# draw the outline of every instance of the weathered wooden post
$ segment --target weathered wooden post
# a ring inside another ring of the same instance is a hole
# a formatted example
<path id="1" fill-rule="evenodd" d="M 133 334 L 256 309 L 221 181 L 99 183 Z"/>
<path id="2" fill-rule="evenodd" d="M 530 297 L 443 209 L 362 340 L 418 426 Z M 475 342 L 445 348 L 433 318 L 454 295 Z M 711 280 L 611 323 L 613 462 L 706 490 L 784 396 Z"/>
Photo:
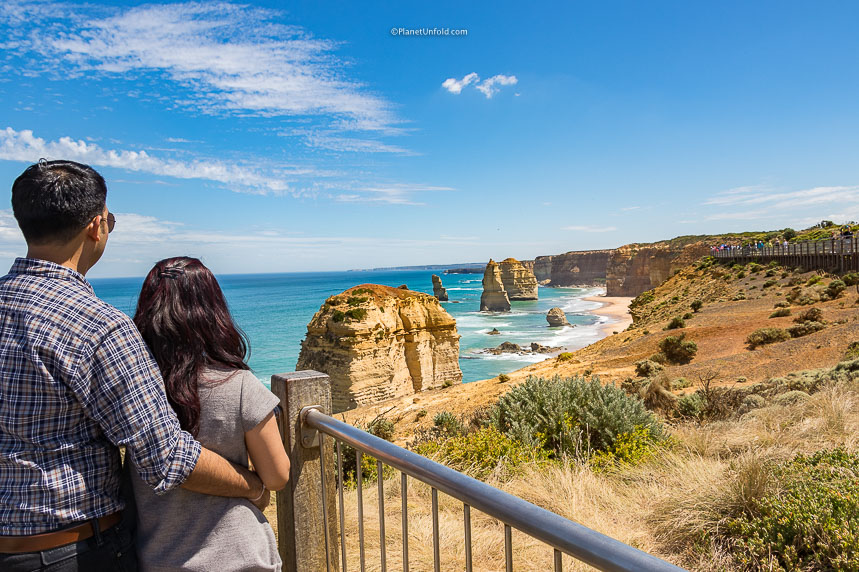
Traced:
<path id="1" fill-rule="evenodd" d="M 277 494 L 278 547 L 283 563 L 283 570 L 287 572 L 311 572 L 335 570 L 339 567 L 338 546 L 339 531 L 336 502 L 336 486 L 334 474 L 333 439 L 324 439 L 324 459 L 320 459 L 319 434 L 314 444 L 302 442 L 300 411 L 307 406 L 320 406 L 322 413 L 331 414 L 330 380 L 327 374 L 311 370 L 274 375 L 271 379 L 272 391 L 279 397 L 283 411 L 281 427 L 282 437 L 291 462 L 291 476 L 286 488 Z M 325 503 L 328 519 L 328 531 L 326 535 L 322 504 Z M 320 480 L 323 470 L 325 474 L 325 488 Z M 326 555 L 326 539 L 328 544 Z"/>

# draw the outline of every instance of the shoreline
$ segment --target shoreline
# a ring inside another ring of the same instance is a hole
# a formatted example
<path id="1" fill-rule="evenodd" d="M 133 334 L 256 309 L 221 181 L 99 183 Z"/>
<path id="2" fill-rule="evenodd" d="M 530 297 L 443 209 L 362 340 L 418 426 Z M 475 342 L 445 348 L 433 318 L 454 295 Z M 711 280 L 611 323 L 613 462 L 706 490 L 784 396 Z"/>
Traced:
<path id="1" fill-rule="evenodd" d="M 613 335 L 613 332 L 620 332 L 626 329 L 632 322 L 632 318 L 629 312 L 629 305 L 635 297 L 608 297 L 602 294 L 583 297 L 582 300 L 601 303 L 603 305 L 593 310 L 589 310 L 590 313 L 600 316 L 607 317 L 609 320 L 599 326 L 600 332 L 606 337 Z"/>

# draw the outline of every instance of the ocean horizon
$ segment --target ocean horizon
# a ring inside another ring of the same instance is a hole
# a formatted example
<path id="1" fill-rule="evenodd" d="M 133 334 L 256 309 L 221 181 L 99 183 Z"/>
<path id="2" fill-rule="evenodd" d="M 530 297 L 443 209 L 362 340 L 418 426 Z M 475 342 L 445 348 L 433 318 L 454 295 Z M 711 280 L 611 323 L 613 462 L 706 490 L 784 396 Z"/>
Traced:
<path id="1" fill-rule="evenodd" d="M 440 304 L 456 319 L 458 332 L 461 336 L 459 361 L 465 383 L 493 377 L 516 370 L 547 358 L 545 354 L 523 355 L 512 354 L 492 355 L 482 351 L 508 341 L 527 347 L 532 343 L 571 350 L 581 348 L 604 337 L 599 328 L 608 319 L 590 313 L 601 305 L 582 298 L 602 292 L 601 288 L 558 288 L 540 287 L 537 301 L 511 302 L 511 313 L 480 313 L 479 305 L 482 288 L 482 274 L 444 274 L 436 270 L 391 270 L 354 271 L 219 275 L 218 279 L 236 323 L 248 336 L 251 350 L 249 366 L 264 383 L 269 384 L 271 375 L 294 371 L 307 324 L 327 298 L 359 284 L 370 283 L 397 287 L 405 283 L 411 290 L 432 294 L 431 274 L 440 274 L 450 299 Z M 95 278 L 90 280 L 97 295 L 130 316 L 134 313 L 143 277 Z M 545 318 L 547 311 L 554 306 L 562 307 L 573 327 L 549 328 Z M 500 331 L 501 335 L 488 335 L 494 327 Z"/>

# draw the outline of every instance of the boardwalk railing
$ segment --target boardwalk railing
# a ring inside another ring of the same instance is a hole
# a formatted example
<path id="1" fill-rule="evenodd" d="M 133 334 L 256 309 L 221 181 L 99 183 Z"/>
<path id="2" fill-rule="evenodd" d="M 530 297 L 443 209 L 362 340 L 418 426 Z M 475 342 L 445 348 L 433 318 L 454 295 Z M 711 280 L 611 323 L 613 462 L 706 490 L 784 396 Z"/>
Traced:
<path id="1" fill-rule="evenodd" d="M 410 477 L 431 486 L 433 553 L 434 572 L 453 569 L 440 560 L 438 501 L 439 491 L 463 502 L 465 571 L 472 571 L 471 508 L 476 509 L 502 522 L 505 550 L 505 567 L 508 572 L 514 569 L 512 535 L 513 528 L 542 541 L 554 554 L 554 570 L 562 571 L 562 554 L 567 554 L 601 570 L 620 571 L 678 571 L 678 567 L 493 487 L 342 422 L 326 414 L 330 409 L 330 381 L 327 375 L 312 370 L 272 376 L 272 390 L 280 397 L 283 410 L 282 432 L 292 463 L 292 475 L 289 486 L 277 496 L 279 547 L 286 571 L 306 571 L 365 570 L 362 455 L 376 459 L 377 475 L 381 476 L 385 465 L 400 471 L 402 546 L 402 570 L 409 571 L 409 538 L 407 494 Z M 345 534 L 342 443 L 355 449 L 359 555 L 358 562 L 347 562 Z M 386 571 L 385 512 L 384 478 L 378 478 L 379 530 L 379 563 L 381 571 Z M 533 569 L 533 562 L 521 562 L 526 569 Z"/>
<path id="2" fill-rule="evenodd" d="M 777 261 L 784 266 L 798 266 L 809 269 L 823 269 L 839 271 L 859 270 L 859 236 L 852 235 L 848 237 L 840 237 L 821 240 L 796 242 L 792 243 L 776 243 L 759 247 L 755 245 L 741 246 L 730 246 L 714 249 L 711 254 L 718 259 L 733 259 L 744 262 L 755 260 L 764 261 Z"/>

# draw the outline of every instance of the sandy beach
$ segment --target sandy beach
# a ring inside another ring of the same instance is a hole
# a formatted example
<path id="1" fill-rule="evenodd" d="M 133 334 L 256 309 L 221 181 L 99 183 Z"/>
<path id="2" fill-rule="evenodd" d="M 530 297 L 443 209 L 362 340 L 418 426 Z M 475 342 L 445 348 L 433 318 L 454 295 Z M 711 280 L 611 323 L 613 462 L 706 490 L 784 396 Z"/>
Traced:
<path id="1" fill-rule="evenodd" d="M 634 297 L 608 297 L 604 295 L 583 297 L 584 300 L 598 302 L 604 304 L 600 308 L 590 311 L 594 314 L 608 317 L 609 321 L 602 325 L 600 329 L 604 335 L 608 336 L 615 332 L 620 332 L 626 329 L 632 322 L 632 318 L 629 312 L 629 305 Z"/>

